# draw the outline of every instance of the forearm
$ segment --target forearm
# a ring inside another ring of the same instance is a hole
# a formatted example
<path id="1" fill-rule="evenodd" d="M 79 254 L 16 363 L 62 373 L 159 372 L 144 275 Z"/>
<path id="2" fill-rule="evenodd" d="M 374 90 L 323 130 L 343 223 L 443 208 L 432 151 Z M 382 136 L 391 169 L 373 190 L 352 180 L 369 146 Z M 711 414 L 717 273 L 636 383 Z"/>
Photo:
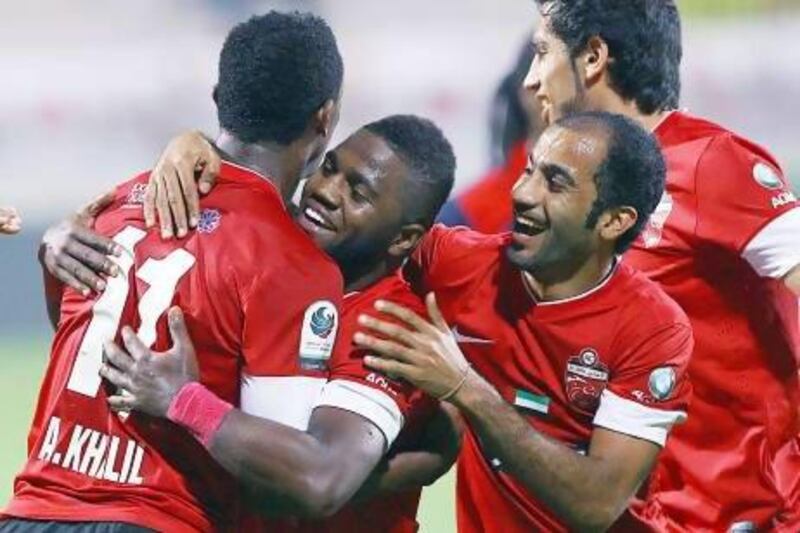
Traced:
<path id="1" fill-rule="evenodd" d="M 345 472 L 336 467 L 337 463 L 327 446 L 312 435 L 269 420 L 249 415 L 234 409 L 226 417 L 212 439 L 210 453 L 225 469 L 242 482 L 249 490 L 250 503 L 270 514 L 275 515 L 274 498 L 283 501 L 282 509 L 288 514 L 299 514 L 309 517 L 317 517 L 329 515 L 348 500 L 357 487 L 348 489 Z"/>
<path id="2" fill-rule="evenodd" d="M 468 420 L 480 439 L 485 451 L 489 456 L 501 460 L 502 470 L 512 475 L 574 528 L 582 530 L 605 530 L 627 506 L 627 497 L 620 497 L 614 486 L 615 481 L 599 459 L 581 455 L 538 432 L 480 376 L 473 372 L 453 402 Z"/>

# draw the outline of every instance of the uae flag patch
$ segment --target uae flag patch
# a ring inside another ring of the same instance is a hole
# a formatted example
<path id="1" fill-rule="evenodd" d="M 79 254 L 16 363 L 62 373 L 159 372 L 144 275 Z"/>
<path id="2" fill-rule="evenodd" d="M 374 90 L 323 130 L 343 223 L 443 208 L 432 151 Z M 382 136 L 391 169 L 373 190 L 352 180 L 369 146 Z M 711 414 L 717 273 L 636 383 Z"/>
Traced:
<path id="1" fill-rule="evenodd" d="M 549 408 L 550 400 L 547 396 L 539 395 L 526 391 L 517 389 L 514 402 L 515 406 L 534 411 L 543 414 L 548 414 Z"/>

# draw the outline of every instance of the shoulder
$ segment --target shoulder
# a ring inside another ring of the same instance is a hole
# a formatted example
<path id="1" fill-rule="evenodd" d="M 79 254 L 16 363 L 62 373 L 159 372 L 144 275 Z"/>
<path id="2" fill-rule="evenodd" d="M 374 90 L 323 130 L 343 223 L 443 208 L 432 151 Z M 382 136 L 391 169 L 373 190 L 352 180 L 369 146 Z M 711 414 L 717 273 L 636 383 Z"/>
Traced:
<path id="1" fill-rule="evenodd" d="M 691 329 L 689 319 L 681 307 L 662 289 L 660 285 L 626 263 L 622 263 L 618 267 L 617 275 L 622 276 L 622 282 L 617 288 L 616 292 L 620 298 L 620 308 L 623 320 L 622 325 L 635 326 L 631 329 L 637 331 L 653 331 L 663 328 L 671 327 L 686 328 Z"/>
<path id="2" fill-rule="evenodd" d="M 451 261 L 462 260 L 468 264 L 473 265 L 489 262 L 495 262 L 502 254 L 510 239 L 508 233 L 494 234 L 485 234 L 463 226 L 451 227 L 436 223 L 425 237 L 420 247 L 422 252 L 428 256 L 428 261 L 432 263 L 443 260 Z"/>

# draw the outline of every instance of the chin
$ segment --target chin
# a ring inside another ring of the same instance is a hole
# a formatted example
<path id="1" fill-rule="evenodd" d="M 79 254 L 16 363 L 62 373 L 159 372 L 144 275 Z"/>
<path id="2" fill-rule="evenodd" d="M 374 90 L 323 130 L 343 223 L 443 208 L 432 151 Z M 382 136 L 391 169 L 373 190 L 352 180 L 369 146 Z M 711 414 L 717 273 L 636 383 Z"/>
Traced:
<path id="1" fill-rule="evenodd" d="M 515 249 L 513 244 L 507 247 L 506 252 L 506 256 L 510 263 L 521 270 L 527 271 L 535 268 L 536 260 L 535 255 L 524 249 Z"/>

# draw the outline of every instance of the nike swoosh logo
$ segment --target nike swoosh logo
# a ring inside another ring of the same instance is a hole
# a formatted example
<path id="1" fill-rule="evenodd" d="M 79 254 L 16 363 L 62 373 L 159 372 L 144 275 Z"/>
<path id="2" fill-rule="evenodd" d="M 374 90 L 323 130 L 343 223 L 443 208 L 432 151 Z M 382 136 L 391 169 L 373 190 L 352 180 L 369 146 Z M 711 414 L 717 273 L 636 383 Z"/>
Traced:
<path id="1" fill-rule="evenodd" d="M 455 339 L 457 343 L 487 344 L 494 344 L 494 340 L 485 339 L 471 336 L 460 333 L 457 326 L 454 326 L 451 330 L 452 334 Z"/>

